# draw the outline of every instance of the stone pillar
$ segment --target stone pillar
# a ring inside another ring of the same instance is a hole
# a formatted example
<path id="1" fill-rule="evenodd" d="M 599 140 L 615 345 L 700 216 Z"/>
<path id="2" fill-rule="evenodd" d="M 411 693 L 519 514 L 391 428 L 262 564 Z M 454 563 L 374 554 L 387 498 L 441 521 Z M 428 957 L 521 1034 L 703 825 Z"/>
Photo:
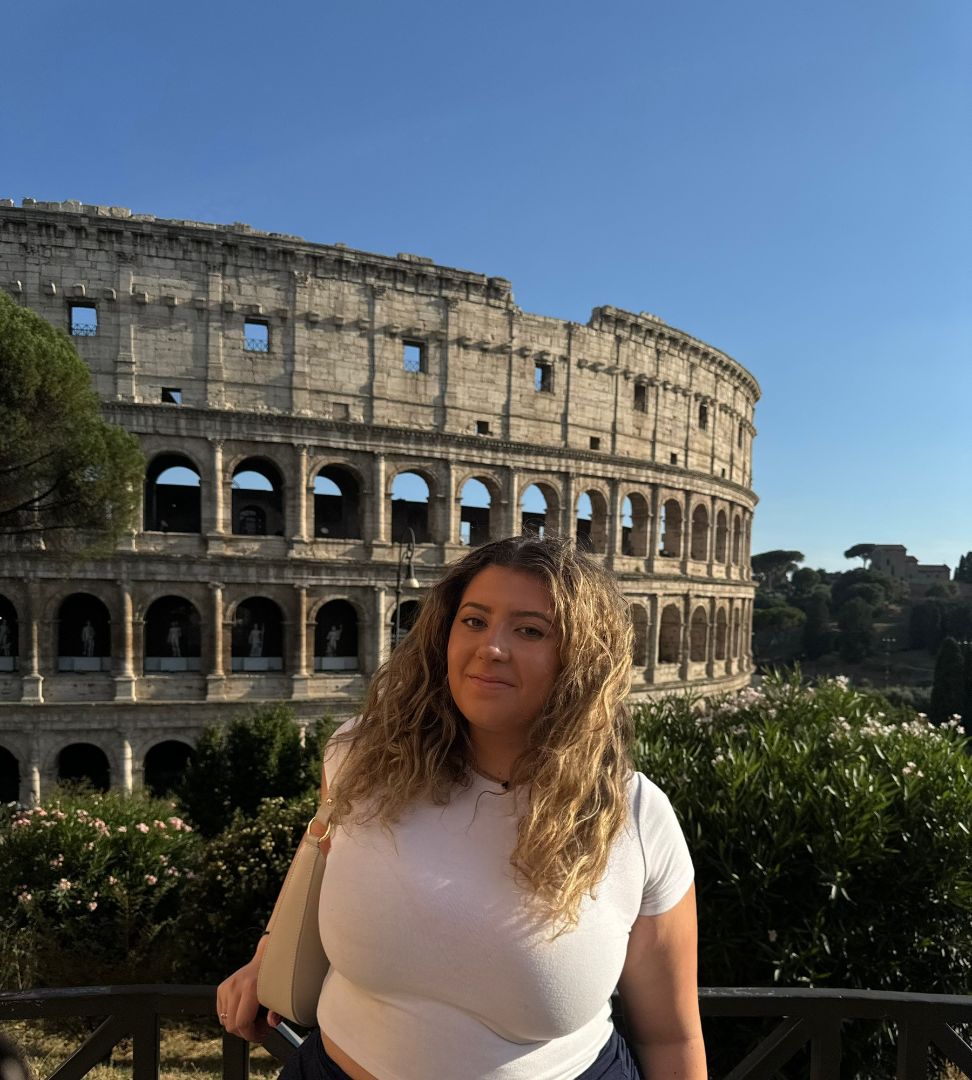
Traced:
<path id="1" fill-rule="evenodd" d="M 22 800 L 32 806 L 38 806 L 41 801 L 41 744 L 39 734 L 35 732 L 31 738 L 26 782 L 28 790 L 20 792 Z M 22 789 L 24 784 L 22 779 Z"/>
<path id="2" fill-rule="evenodd" d="M 681 656 L 679 667 L 679 679 L 684 682 L 688 680 L 691 661 L 691 625 L 692 597 L 687 595 L 683 600 Z"/>
<path id="3" fill-rule="evenodd" d="M 373 610 L 374 630 L 372 635 L 373 649 L 373 655 L 368 657 L 368 668 L 366 673 L 374 673 L 380 666 L 386 657 L 386 636 L 387 630 L 385 617 L 386 589 L 382 586 L 374 586 Z"/>
<path id="4" fill-rule="evenodd" d="M 212 487 L 207 512 L 209 518 L 207 532 L 218 535 L 226 534 L 226 488 L 223 472 L 223 449 L 224 443 L 222 439 L 210 439 Z"/>
<path id="5" fill-rule="evenodd" d="M 118 645 L 120 652 L 114 682 L 114 697 L 116 701 L 136 701 L 136 691 L 134 661 L 134 613 L 131 589 L 127 583 L 121 583 L 120 588 L 120 629 Z"/>
<path id="6" fill-rule="evenodd" d="M 224 369 L 223 360 L 223 338 L 224 332 L 222 311 L 223 287 L 222 271 L 214 265 L 208 272 L 206 307 L 207 315 L 206 395 L 208 408 L 222 408 L 225 404 Z"/>
<path id="7" fill-rule="evenodd" d="M 715 673 L 716 615 L 716 598 L 710 597 L 708 603 L 708 627 L 706 657 L 706 673 L 708 678 L 713 678 Z"/>
<path id="8" fill-rule="evenodd" d="M 211 646 L 210 669 L 207 675 L 207 686 L 206 695 L 207 699 L 221 699 L 224 695 L 225 682 L 224 633 L 223 592 L 224 586 L 220 583 L 211 583 Z"/>
<path id="9" fill-rule="evenodd" d="M 646 569 L 649 574 L 654 573 L 660 545 L 660 508 L 659 489 L 657 485 L 652 485 L 649 503 L 649 521 L 647 527 L 647 556 Z"/>
<path id="10" fill-rule="evenodd" d="M 440 543 L 442 551 L 442 562 L 448 561 L 448 547 L 459 545 L 460 504 L 461 496 L 456 490 L 456 469 L 452 462 L 445 462 L 439 478 L 440 490 L 436 496 L 437 512 L 430 524 L 433 530 L 432 540 Z M 439 535 L 435 536 L 435 530 Z"/>
<path id="11" fill-rule="evenodd" d="M 306 542 L 308 538 L 307 522 L 308 506 L 308 446 L 303 444 L 297 444 L 295 448 L 295 477 L 291 502 L 291 536 L 293 542 Z"/>
<path id="12" fill-rule="evenodd" d="M 133 755 L 131 743 L 127 736 L 123 736 L 121 742 L 120 762 L 121 766 L 120 786 L 126 794 L 131 794 L 133 790 Z"/>
<path id="13" fill-rule="evenodd" d="M 386 483 L 386 462 L 383 454 L 375 453 L 372 464 L 372 482 L 371 505 L 365 519 L 367 523 L 365 539 L 373 545 L 389 545 L 390 535 L 387 523 L 388 511 L 385 487 Z"/>
<path id="14" fill-rule="evenodd" d="M 605 562 L 608 567 L 612 567 L 615 559 L 620 553 L 620 541 L 621 531 L 620 524 L 621 504 L 619 484 L 616 479 L 609 480 L 608 518 L 606 532 L 606 557 Z"/>
<path id="15" fill-rule="evenodd" d="M 645 682 L 653 685 L 655 679 L 658 651 L 660 623 L 660 597 L 656 592 L 649 597 L 648 611 L 649 623 L 646 637 L 647 661 L 645 671 Z"/>
<path id="16" fill-rule="evenodd" d="M 40 670 L 40 602 L 39 590 L 36 582 L 30 582 L 28 586 L 28 595 L 29 613 L 27 671 L 21 679 L 21 701 L 27 703 L 43 703 L 43 677 Z"/>
<path id="17" fill-rule="evenodd" d="M 307 616 L 308 606 L 306 585 L 295 585 L 295 602 L 296 612 L 294 622 L 294 641 L 292 649 L 293 663 L 292 667 L 293 673 L 291 680 L 292 688 L 291 693 L 293 698 L 305 698 L 309 696 L 310 682 L 308 643 L 309 628 Z"/>
<path id="18" fill-rule="evenodd" d="M 496 510 L 497 517 L 495 526 L 493 516 L 494 511 L 491 504 L 491 534 L 496 539 L 518 535 L 522 532 L 520 517 L 518 484 L 515 470 L 507 467 L 504 471 L 504 481 L 503 486 Z"/>
<path id="19" fill-rule="evenodd" d="M 564 482 L 562 488 L 563 504 L 561 508 L 561 532 L 564 537 L 575 538 L 576 534 L 576 512 L 573 474 L 567 473 L 564 477 Z M 547 528 L 556 524 L 548 520 Z"/>
<path id="20" fill-rule="evenodd" d="M 134 301 L 132 294 L 133 276 L 131 269 L 127 269 L 123 266 L 119 271 L 117 281 L 117 296 L 125 298 L 117 313 L 119 321 L 118 334 L 118 348 L 115 365 L 115 390 L 118 400 L 135 401 L 135 370 L 136 366 L 135 327 L 131 308 Z"/>

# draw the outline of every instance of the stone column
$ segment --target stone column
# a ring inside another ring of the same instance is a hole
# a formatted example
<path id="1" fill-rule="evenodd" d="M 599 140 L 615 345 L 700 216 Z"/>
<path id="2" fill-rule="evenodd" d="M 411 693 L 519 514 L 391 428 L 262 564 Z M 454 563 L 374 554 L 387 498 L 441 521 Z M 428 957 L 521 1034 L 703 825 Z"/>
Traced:
<path id="1" fill-rule="evenodd" d="M 210 669 L 207 675 L 207 684 L 206 695 L 207 699 L 221 699 L 224 695 L 225 682 L 224 645 L 223 585 L 219 583 L 211 583 L 211 648 Z"/>
<path id="2" fill-rule="evenodd" d="M 646 636 L 647 660 L 645 671 L 645 682 L 652 685 L 655 679 L 658 651 L 660 623 L 660 599 L 658 593 L 653 593 L 649 598 L 649 623 Z"/>
<path id="3" fill-rule="evenodd" d="M 27 775 L 27 790 L 21 792 L 21 799 L 33 806 L 38 806 L 41 801 L 41 767 L 42 755 L 40 737 L 36 730 L 31 737 Z M 22 779 L 22 790 L 24 783 Z"/>
<path id="4" fill-rule="evenodd" d="M 519 535 L 521 531 L 518 484 L 515 470 L 511 468 L 503 469 L 504 481 L 496 511 L 497 517 L 495 523 L 493 517 L 494 510 L 491 505 L 491 533 L 494 538 L 501 538 Z"/>
<path id="5" fill-rule="evenodd" d="M 225 506 L 226 494 L 223 471 L 223 451 L 224 443 L 222 439 L 210 439 L 211 453 L 211 492 L 207 510 L 208 526 L 206 532 L 220 536 L 226 533 L 226 519 Z"/>
<path id="6" fill-rule="evenodd" d="M 307 519 L 308 515 L 308 447 L 303 444 L 298 444 L 295 448 L 296 477 L 294 483 L 294 493 L 292 501 L 292 526 L 291 531 L 292 541 L 305 543 L 308 539 Z"/>
<path id="7" fill-rule="evenodd" d="M 440 533 L 437 537 L 433 532 L 432 541 L 438 540 L 441 546 L 443 563 L 448 560 L 448 547 L 459 545 L 460 504 L 461 496 L 456 490 L 456 470 L 452 462 L 445 462 L 440 475 L 441 489 L 436 498 L 438 512 L 430 525 Z"/>
<path id="8" fill-rule="evenodd" d="M 390 544 L 390 537 L 387 525 L 388 511 L 385 488 L 386 474 L 386 462 L 383 454 L 375 453 L 372 464 L 372 482 L 371 505 L 365 517 L 367 522 L 365 539 L 373 546 Z"/>
<path id="9" fill-rule="evenodd" d="M 116 701 L 136 701 L 136 688 L 134 664 L 134 613 L 131 589 L 127 583 L 120 583 L 120 631 L 119 638 L 120 654 L 114 680 L 114 697 Z"/>
<path id="10" fill-rule="evenodd" d="M 688 680 L 691 661 L 691 623 L 692 601 L 691 596 L 686 596 L 683 601 L 681 656 L 679 667 L 679 677 L 683 682 Z"/>
<path id="11" fill-rule="evenodd" d="M 620 554 L 620 538 L 621 534 L 620 523 L 621 504 L 619 484 L 615 478 L 609 481 L 608 517 L 606 533 L 606 557 L 605 562 L 608 567 L 613 567 L 615 558 Z"/>
<path id="12" fill-rule="evenodd" d="M 29 611 L 27 671 L 21 679 L 21 701 L 27 703 L 43 703 L 43 677 L 40 670 L 40 621 L 39 617 L 41 604 L 37 582 L 30 582 L 28 586 L 28 599 Z"/>
<path id="13" fill-rule="evenodd" d="M 660 510 L 659 489 L 657 485 L 652 485 L 649 503 L 649 511 L 650 517 L 647 527 L 647 556 L 646 569 L 649 574 L 654 573 L 660 545 Z"/>
<path id="14" fill-rule="evenodd" d="M 706 660 L 706 673 L 708 678 L 714 678 L 715 672 L 716 616 L 716 601 L 715 597 L 710 597 L 708 603 L 708 626 Z"/>
<path id="15" fill-rule="evenodd" d="M 133 755 L 131 743 L 127 736 L 123 736 L 121 742 L 120 762 L 121 766 L 120 786 L 126 794 L 131 794 L 133 790 Z"/>
<path id="16" fill-rule="evenodd" d="M 373 597 L 373 612 L 374 630 L 372 635 L 373 649 L 373 654 L 367 658 L 368 667 L 366 673 L 372 673 L 376 671 L 386 657 L 386 635 L 387 629 L 385 623 L 386 589 L 382 586 L 375 586 Z"/>
<path id="17" fill-rule="evenodd" d="M 307 616 L 308 605 L 307 598 L 307 587 L 303 585 L 294 585 L 296 614 L 293 622 L 294 630 L 294 641 L 292 649 L 293 663 L 292 688 L 291 693 L 293 698 L 305 698 L 309 696 L 310 680 L 308 657 L 308 634 L 309 630 Z"/>
<path id="18" fill-rule="evenodd" d="M 572 538 L 576 537 L 576 497 L 574 491 L 574 483 L 572 474 L 568 473 L 564 477 L 562 489 L 563 504 L 561 508 L 561 530 L 563 536 Z M 556 524 L 548 521 L 547 527 Z"/>
<path id="19" fill-rule="evenodd" d="M 212 266 L 208 273 L 206 305 L 207 313 L 206 391 L 207 405 L 211 408 L 222 408 L 225 404 L 224 370 L 223 359 L 223 338 L 224 334 L 222 308 L 223 279 L 221 269 L 217 266 Z"/>

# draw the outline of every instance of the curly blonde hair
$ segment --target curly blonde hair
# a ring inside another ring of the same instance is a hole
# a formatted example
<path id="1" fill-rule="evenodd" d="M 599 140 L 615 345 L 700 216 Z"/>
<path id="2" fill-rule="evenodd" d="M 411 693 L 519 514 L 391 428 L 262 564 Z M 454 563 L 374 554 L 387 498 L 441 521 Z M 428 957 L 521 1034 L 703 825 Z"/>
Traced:
<path id="1" fill-rule="evenodd" d="M 562 667 L 547 701 L 529 730 L 527 748 L 512 766 L 511 784 L 525 784 L 528 796 L 510 863 L 553 922 L 565 928 L 576 923 L 583 896 L 592 894 L 605 872 L 612 842 L 627 821 L 632 723 L 625 701 L 630 685 L 632 630 L 627 603 L 613 577 L 566 538 L 525 536 L 504 539 L 478 547 L 454 564 L 424 598 L 416 623 L 372 679 L 361 717 L 350 732 L 335 737 L 351 744 L 332 794 L 334 821 L 377 820 L 390 827 L 409 803 L 422 797 L 440 805 L 447 803 L 454 784 L 469 785 L 471 748 L 467 722 L 454 703 L 448 684 L 447 643 L 466 586 L 486 567 L 499 566 L 535 575 L 551 592 Z"/>

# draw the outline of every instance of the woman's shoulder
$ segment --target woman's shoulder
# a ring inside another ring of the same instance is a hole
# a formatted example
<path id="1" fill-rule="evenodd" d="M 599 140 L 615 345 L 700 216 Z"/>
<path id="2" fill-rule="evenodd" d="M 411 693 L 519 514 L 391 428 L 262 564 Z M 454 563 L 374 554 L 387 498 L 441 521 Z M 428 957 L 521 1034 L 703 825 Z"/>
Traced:
<path id="1" fill-rule="evenodd" d="M 355 716 L 340 724 L 331 735 L 326 744 L 323 755 L 323 770 L 329 787 L 347 756 L 360 716 Z"/>

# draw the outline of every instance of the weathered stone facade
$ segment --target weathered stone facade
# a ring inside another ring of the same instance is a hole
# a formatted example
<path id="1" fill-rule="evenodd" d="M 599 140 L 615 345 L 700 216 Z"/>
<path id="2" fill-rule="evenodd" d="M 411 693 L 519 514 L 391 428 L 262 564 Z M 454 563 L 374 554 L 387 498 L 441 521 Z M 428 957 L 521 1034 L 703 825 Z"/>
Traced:
<path id="1" fill-rule="evenodd" d="M 147 755 L 160 744 L 191 744 L 203 726 L 254 702 L 286 700 L 304 717 L 351 711 L 391 642 L 405 528 L 416 531 L 414 574 L 426 585 L 470 543 L 538 527 L 579 535 L 620 577 L 636 618 L 636 696 L 687 688 L 712 692 L 748 683 L 753 587 L 749 573 L 753 412 L 760 388 L 732 358 L 651 316 L 599 306 L 585 326 L 519 310 L 506 280 L 438 266 L 415 255 L 387 257 L 234 226 L 157 219 L 118 208 L 26 202 L 0 202 L 0 286 L 73 336 L 109 418 L 138 435 L 150 466 L 141 527 L 111 556 L 65 569 L 39 550 L 8 555 L 0 579 L 0 626 L 7 625 L 6 655 L 0 630 L 0 757 L 18 763 L 21 798 L 35 797 L 62 772 L 68 743 L 101 748 L 114 784 L 139 784 Z M 489 507 L 469 508 L 462 489 L 474 477 L 488 492 Z M 421 478 L 405 493 L 393 488 L 402 472 Z M 534 484 L 544 498 L 523 508 L 523 495 Z"/>

